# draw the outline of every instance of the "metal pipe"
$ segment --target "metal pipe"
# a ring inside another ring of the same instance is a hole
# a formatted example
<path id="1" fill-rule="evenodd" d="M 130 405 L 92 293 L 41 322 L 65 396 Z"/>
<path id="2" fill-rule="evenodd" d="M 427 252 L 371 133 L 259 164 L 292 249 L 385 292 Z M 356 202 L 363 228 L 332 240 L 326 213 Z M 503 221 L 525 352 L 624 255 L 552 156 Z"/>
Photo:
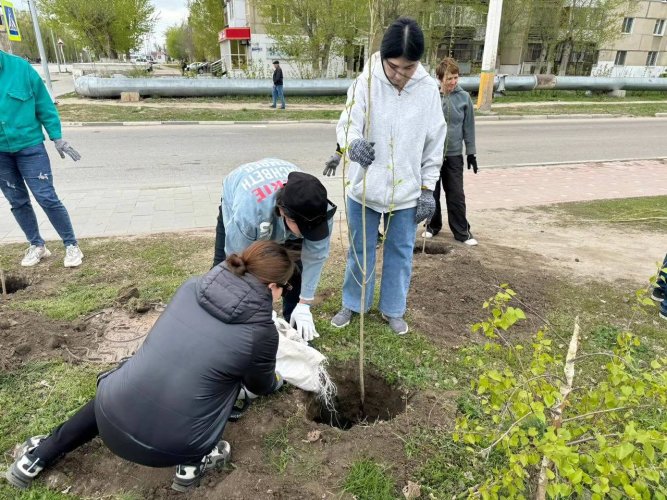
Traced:
<path id="1" fill-rule="evenodd" d="M 181 97 L 204 97 L 234 95 L 271 95 L 272 85 L 270 80 L 215 78 L 191 78 L 175 77 L 129 78 L 124 77 L 104 78 L 89 75 L 80 77 L 75 80 L 75 91 L 80 95 L 88 97 L 113 98 L 120 97 L 121 92 L 137 92 L 142 96 Z M 498 75 L 494 80 L 494 90 L 524 91 L 539 90 L 594 90 L 598 91 L 637 90 L 667 91 L 667 78 L 637 78 L 581 77 L 546 75 L 536 75 L 514 76 Z M 299 96 L 312 96 L 345 95 L 353 80 L 348 79 L 315 79 L 313 80 L 286 80 L 284 90 L 286 95 Z M 479 88 L 480 76 L 460 77 L 459 83 L 465 90 L 474 91 Z"/>

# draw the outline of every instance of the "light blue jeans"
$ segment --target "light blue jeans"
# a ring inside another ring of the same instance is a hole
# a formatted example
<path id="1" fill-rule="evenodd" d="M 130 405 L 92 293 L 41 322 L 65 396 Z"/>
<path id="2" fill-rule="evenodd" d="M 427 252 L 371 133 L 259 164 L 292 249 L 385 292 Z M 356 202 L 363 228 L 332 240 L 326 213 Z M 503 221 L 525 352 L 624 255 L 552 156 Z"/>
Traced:
<path id="1" fill-rule="evenodd" d="M 277 103 L 277 100 L 280 99 L 281 101 L 281 108 L 284 109 L 285 107 L 285 99 L 284 94 L 283 85 L 274 85 L 273 88 L 272 95 L 273 101 L 271 106 L 276 107 Z"/>
<path id="2" fill-rule="evenodd" d="M 41 246 L 45 244 L 40 234 L 37 219 L 30 200 L 28 188 L 32 193 L 35 199 L 44 211 L 66 246 L 77 244 L 68 211 L 59 199 L 54 189 L 50 161 L 43 143 L 36 146 L 29 147 L 14 153 L 0 152 L 0 189 L 10 204 L 12 213 L 31 245 Z"/>
<path id="3" fill-rule="evenodd" d="M 383 216 L 385 233 L 379 304 L 379 311 L 389 317 L 401 317 L 405 314 L 407 297 L 411 278 L 413 251 L 415 243 L 417 225 L 414 220 L 417 207 L 395 211 L 390 214 L 382 214 L 366 207 L 366 246 L 368 271 L 364 311 L 368 311 L 371 307 L 374 295 L 376 251 L 379 223 Z M 361 312 L 361 273 L 358 262 L 363 265 L 362 214 L 362 205 L 348 197 L 348 228 L 350 236 L 350 243 L 343 287 L 343 306 L 355 312 Z"/>

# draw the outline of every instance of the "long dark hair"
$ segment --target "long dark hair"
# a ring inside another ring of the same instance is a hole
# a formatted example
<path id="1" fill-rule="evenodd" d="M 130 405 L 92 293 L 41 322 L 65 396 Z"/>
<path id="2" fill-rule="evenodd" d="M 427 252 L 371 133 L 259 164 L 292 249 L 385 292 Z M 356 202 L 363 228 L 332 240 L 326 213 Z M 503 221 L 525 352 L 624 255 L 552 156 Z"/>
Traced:
<path id="1" fill-rule="evenodd" d="M 387 29 L 384 34 L 380 50 L 382 59 L 404 57 L 408 60 L 413 61 L 419 61 L 424 53 L 424 34 L 417 22 L 413 19 L 405 17 L 401 17 L 396 20 Z"/>
<path id="2" fill-rule="evenodd" d="M 282 246 L 272 241 L 258 241 L 253 243 L 242 252 L 241 255 L 233 254 L 227 257 L 226 262 L 229 269 L 237 276 L 242 276 L 248 273 L 252 274 L 264 284 L 276 283 L 283 286 L 291 277 L 294 271 L 294 263 L 290 257 L 288 251 Z"/>

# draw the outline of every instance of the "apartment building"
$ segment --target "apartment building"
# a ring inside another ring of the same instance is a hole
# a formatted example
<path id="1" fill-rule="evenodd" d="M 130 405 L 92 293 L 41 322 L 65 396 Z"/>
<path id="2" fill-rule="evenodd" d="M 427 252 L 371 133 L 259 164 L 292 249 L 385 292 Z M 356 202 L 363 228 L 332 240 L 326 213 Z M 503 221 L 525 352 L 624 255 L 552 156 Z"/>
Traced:
<path id="1" fill-rule="evenodd" d="M 606 47 L 600 48 L 598 59 L 591 73 L 596 76 L 631 77 L 657 77 L 667 72 L 667 0 L 643 0 L 638 2 L 632 13 L 619 22 L 619 28 L 620 36 Z"/>
<path id="2" fill-rule="evenodd" d="M 222 59 L 229 73 L 233 76 L 270 77 L 273 71 L 272 61 L 279 60 L 284 73 L 287 78 L 299 78 L 312 77 L 312 68 L 306 63 L 293 60 L 277 50 L 274 39 L 267 34 L 267 24 L 280 24 L 288 22 L 288 12 L 276 6 L 272 11 L 270 19 L 262 19 L 255 4 L 252 0 L 225 0 L 225 18 L 228 24 L 219 34 L 218 41 L 220 45 Z M 334 78 L 340 75 L 344 70 L 344 60 L 339 57 L 332 57 L 329 63 L 326 77 Z"/>

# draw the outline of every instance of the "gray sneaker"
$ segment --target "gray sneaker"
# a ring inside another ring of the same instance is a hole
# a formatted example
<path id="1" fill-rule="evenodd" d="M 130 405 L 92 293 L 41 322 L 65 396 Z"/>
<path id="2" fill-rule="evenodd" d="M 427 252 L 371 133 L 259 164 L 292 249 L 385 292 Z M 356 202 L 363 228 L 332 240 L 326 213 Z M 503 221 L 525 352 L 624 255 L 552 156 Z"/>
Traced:
<path id="1" fill-rule="evenodd" d="M 409 328 L 407 322 L 401 317 L 388 317 L 384 314 L 382 314 L 382 318 L 389 323 L 390 328 L 398 335 L 403 335 L 408 333 Z"/>
<path id="2" fill-rule="evenodd" d="M 231 452 L 231 448 L 228 441 L 220 440 L 214 449 L 202 459 L 200 464 L 194 465 L 178 465 L 172 483 L 172 489 L 181 492 L 186 492 L 194 487 L 199 486 L 202 476 L 206 471 L 222 467 L 230 460 Z"/>
<path id="3" fill-rule="evenodd" d="M 41 435 L 28 438 L 17 451 L 17 458 L 6 472 L 5 476 L 8 482 L 14 486 L 21 489 L 27 489 L 32 483 L 35 478 L 41 473 L 45 466 L 44 462 L 32 454 L 32 453 L 47 436 Z"/>
<path id="4" fill-rule="evenodd" d="M 337 328 L 342 328 L 348 325 L 351 321 L 352 315 L 353 315 L 353 311 L 344 307 L 331 319 L 331 325 Z"/>

